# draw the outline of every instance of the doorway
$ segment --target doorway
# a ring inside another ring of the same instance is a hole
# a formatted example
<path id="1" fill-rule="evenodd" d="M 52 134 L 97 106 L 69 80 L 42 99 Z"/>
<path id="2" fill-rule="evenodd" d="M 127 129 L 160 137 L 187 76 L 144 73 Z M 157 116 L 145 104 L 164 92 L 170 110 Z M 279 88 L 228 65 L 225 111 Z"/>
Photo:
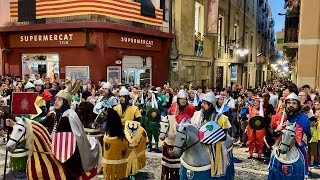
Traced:
<path id="1" fill-rule="evenodd" d="M 124 56 L 122 64 L 122 82 L 126 84 L 133 85 L 135 84 L 139 85 L 148 83 L 150 86 L 152 83 L 152 64 L 151 66 L 152 61 L 151 57 L 135 56 Z"/>

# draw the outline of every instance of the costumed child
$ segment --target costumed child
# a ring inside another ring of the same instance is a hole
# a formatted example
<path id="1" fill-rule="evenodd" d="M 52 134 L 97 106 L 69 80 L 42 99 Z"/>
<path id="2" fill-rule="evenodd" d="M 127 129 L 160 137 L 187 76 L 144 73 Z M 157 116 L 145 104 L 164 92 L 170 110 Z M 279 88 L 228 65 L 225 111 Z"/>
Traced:
<path id="1" fill-rule="evenodd" d="M 311 122 L 311 126 L 310 128 L 312 136 L 309 142 L 308 143 L 308 153 L 310 156 L 310 164 L 309 166 L 310 168 L 315 166 L 315 159 L 317 155 L 317 151 L 318 135 L 317 123 L 318 124 L 316 117 L 312 116 L 314 117 L 309 118 L 310 122 Z"/>
<path id="2" fill-rule="evenodd" d="M 40 93 L 39 94 L 43 99 L 46 103 L 46 111 L 49 111 L 50 107 L 50 103 L 53 97 L 51 93 L 48 91 L 44 89 L 44 84 L 42 80 L 35 80 L 34 83 L 36 92 Z"/>
<path id="3" fill-rule="evenodd" d="M 188 103 L 193 105 L 196 109 L 198 112 L 201 108 L 201 101 L 197 94 L 198 94 L 196 90 L 189 90 L 189 96 Z"/>
<path id="4" fill-rule="evenodd" d="M 45 120 L 47 114 L 46 107 L 46 101 L 39 95 L 38 95 L 35 101 L 36 109 L 38 113 L 34 115 L 25 115 L 21 116 L 29 119 L 34 120 L 41 123 L 41 121 Z M 25 92 L 37 92 L 36 89 L 35 85 L 28 81 L 24 87 Z"/>
<path id="5" fill-rule="evenodd" d="M 14 179 L 17 180 L 27 180 L 26 169 L 27 161 L 29 157 L 26 149 L 23 149 L 17 148 L 12 152 L 10 154 L 10 162 L 9 166 L 11 169 L 13 176 Z M 15 119 L 13 116 L 9 116 L 7 120 L 6 118 L 6 126 L 10 128 L 12 128 L 16 123 Z M 25 147 L 26 145 L 26 140 L 23 140 L 20 144 L 20 146 Z"/>

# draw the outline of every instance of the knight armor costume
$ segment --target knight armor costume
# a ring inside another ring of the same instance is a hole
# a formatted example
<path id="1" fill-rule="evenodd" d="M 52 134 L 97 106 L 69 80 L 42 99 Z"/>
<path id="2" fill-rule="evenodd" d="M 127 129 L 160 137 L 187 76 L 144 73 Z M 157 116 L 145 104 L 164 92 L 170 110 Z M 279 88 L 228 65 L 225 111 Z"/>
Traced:
<path id="1" fill-rule="evenodd" d="M 196 110 L 194 106 L 191 104 L 186 103 L 186 105 L 183 105 L 179 104 L 179 99 L 184 99 L 187 101 L 188 96 L 186 92 L 184 90 L 180 90 L 177 96 L 177 102 L 173 103 L 169 109 L 168 112 L 170 115 L 175 115 L 177 120 L 178 124 L 190 123 L 190 120 Z"/>
<path id="2" fill-rule="evenodd" d="M 105 82 L 107 83 L 103 84 L 102 88 L 105 89 L 109 89 L 109 93 L 103 96 L 102 99 L 98 99 L 98 102 L 105 101 L 103 100 L 108 100 L 111 106 L 114 107 L 119 104 L 119 102 L 117 98 L 113 96 L 112 91 L 113 87 L 111 83 L 109 82 Z"/>
<path id="3" fill-rule="evenodd" d="M 216 99 L 213 92 L 210 92 L 204 95 L 203 94 L 202 103 L 208 104 L 208 109 L 203 108 L 199 111 L 195 112 L 193 117 L 191 119 L 191 123 L 198 127 L 199 133 L 200 142 L 207 145 L 209 155 L 211 159 L 211 177 L 215 177 L 225 179 L 233 179 L 234 175 L 233 154 L 232 156 L 232 140 L 229 138 L 231 141 L 228 145 L 224 143 L 227 139 L 227 131 L 231 126 L 228 120 L 228 117 L 220 113 L 216 112 L 214 105 L 216 103 Z M 201 178 L 201 173 L 193 172 L 196 177 Z M 187 176 L 183 174 L 179 177 Z M 183 167 L 182 170 L 186 170 Z M 187 179 L 186 177 L 182 179 Z"/>
<path id="4" fill-rule="evenodd" d="M 290 132 L 294 132 L 294 137 L 295 144 L 290 148 L 288 152 L 281 152 L 276 148 L 272 153 L 270 161 L 269 169 L 268 180 L 279 179 L 301 179 L 308 178 L 308 167 L 307 144 L 307 139 L 311 138 L 310 124 L 311 125 L 307 115 L 300 112 L 301 109 L 299 97 L 293 93 L 286 97 L 285 102 L 285 112 L 278 115 L 273 116 L 270 129 L 271 133 L 275 139 L 279 137 L 287 126 L 291 126 L 291 128 L 293 123 L 296 130 L 290 130 Z M 298 151 L 298 157 L 301 156 L 296 161 L 289 159 L 285 161 L 281 158 L 282 154 L 286 154 L 292 151 Z M 297 166 L 298 160 L 300 160 L 304 161 L 302 163 L 303 168 L 301 170 L 300 166 Z M 279 147 L 284 145 L 287 146 L 282 140 L 279 143 Z M 296 109 L 295 104 L 297 107 Z"/>

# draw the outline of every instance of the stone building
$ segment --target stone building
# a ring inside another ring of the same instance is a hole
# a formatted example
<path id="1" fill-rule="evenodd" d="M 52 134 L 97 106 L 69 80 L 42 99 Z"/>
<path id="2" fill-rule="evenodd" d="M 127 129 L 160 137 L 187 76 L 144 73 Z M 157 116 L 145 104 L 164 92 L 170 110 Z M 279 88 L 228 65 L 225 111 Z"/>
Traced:
<path id="1" fill-rule="evenodd" d="M 320 0 L 312 0 L 304 1 L 292 0 L 287 2 L 287 8 L 285 28 L 285 40 L 284 47 L 286 48 L 284 52 L 291 66 L 291 77 L 294 82 L 300 87 L 308 83 L 313 89 L 320 85 Z"/>
<path id="2" fill-rule="evenodd" d="M 218 47 L 218 51 L 214 65 L 214 82 L 216 86 L 220 88 L 225 87 L 231 87 L 235 84 L 240 84 L 245 87 L 254 86 L 255 82 L 256 56 L 257 37 L 256 18 L 257 3 L 253 0 L 239 1 L 241 0 L 221 0 L 219 7 L 219 33 L 216 39 L 216 44 Z"/>
<path id="3" fill-rule="evenodd" d="M 195 86 L 201 85 L 202 86 L 211 86 L 213 82 L 212 80 L 213 60 L 215 51 L 214 40 L 214 36 L 208 33 L 208 8 L 210 0 L 173 0 L 173 14 L 172 18 L 173 24 L 173 32 L 176 36 L 172 43 L 171 58 L 171 68 L 169 68 L 169 73 L 171 85 L 174 87 L 178 87 L 192 80 Z"/>
<path id="4" fill-rule="evenodd" d="M 170 43 L 174 35 L 168 32 L 168 12 L 165 0 L 124 1 L 120 0 L 96 1 L 71 1 L 67 3 L 48 0 L 37 1 L 21 0 L 2 0 L 0 4 L 1 13 L 6 15 L 0 17 L 11 17 L 4 20 L 5 27 L 0 27 L 0 48 L 4 49 L 1 53 L 1 64 L 2 74 L 9 74 L 15 76 L 22 76 L 28 73 L 32 80 L 36 74 L 45 74 L 52 79 L 57 72 L 61 79 L 69 78 L 72 80 L 81 79 L 84 83 L 89 79 L 96 83 L 100 80 L 122 83 L 131 85 L 136 84 L 147 84 L 155 86 L 162 86 L 164 82 L 168 80 L 169 50 Z M 4 9 L 9 11 L 1 11 Z"/>

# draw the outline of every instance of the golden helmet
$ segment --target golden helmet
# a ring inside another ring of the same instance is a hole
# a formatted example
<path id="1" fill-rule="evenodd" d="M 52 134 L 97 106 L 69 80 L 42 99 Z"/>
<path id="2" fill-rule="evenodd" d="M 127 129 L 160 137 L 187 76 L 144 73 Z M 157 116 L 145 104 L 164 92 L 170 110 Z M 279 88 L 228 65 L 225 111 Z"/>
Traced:
<path id="1" fill-rule="evenodd" d="M 76 81 L 72 86 L 72 82 L 69 80 L 68 79 L 65 83 L 65 87 L 67 87 L 63 90 L 60 90 L 56 95 L 56 97 L 60 97 L 68 101 L 69 105 L 71 105 L 72 97 L 72 95 L 76 94 L 78 91 L 82 83 L 82 81 L 80 80 L 76 80 Z"/>

